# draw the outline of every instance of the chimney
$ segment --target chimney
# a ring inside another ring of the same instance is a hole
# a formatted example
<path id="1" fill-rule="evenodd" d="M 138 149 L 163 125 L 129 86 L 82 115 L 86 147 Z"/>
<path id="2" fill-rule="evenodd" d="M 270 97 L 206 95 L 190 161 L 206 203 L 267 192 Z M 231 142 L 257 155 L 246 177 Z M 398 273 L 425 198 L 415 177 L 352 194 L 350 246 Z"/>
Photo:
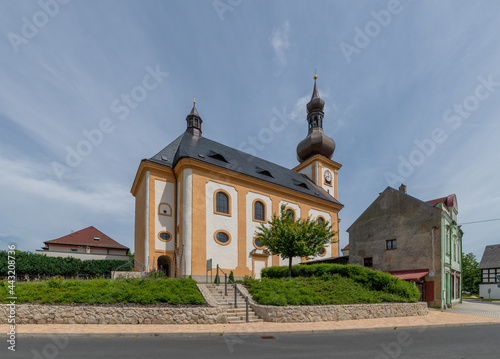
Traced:
<path id="1" fill-rule="evenodd" d="M 400 188 L 399 186 L 399 191 L 406 194 L 407 192 L 407 186 L 403 184 L 401 184 Z"/>

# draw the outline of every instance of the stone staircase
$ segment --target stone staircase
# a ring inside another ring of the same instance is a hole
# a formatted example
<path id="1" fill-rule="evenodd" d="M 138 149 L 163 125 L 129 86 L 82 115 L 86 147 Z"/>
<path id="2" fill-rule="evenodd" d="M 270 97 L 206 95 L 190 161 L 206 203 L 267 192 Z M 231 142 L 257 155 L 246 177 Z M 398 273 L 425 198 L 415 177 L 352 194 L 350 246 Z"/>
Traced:
<path id="1" fill-rule="evenodd" d="M 206 284 L 204 285 L 211 293 L 213 297 L 217 302 L 220 307 L 226 312 L 227 316 L 228 323 L 246 323 L 246 306 L 245 297 L 242 296 L 240 292 L 237 292 L 237 302 L 238 306 L 236 309 L 234 306 L 234 289 L 233 285 L 228 285 L 228 294 L 226 297 L 224 294 L 224 285 L 223 283 L 218 286 L 215 284 Z M 249 322 L 262 322 L 263 320 L 258 317 L 249 305 Z"/>

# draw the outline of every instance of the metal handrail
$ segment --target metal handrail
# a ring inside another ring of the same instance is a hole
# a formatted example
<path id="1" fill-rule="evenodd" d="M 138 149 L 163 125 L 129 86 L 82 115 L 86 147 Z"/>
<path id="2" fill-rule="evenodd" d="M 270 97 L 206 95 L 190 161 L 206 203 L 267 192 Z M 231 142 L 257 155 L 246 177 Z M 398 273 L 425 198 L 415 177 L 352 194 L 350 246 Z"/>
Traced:
<path id="1" fill-rule="evenodd" d="M 218 264 L 217 265 L 217 272 L 216 276 L 217 282 L 217 286 L 219 286 L 220 282 L 219 270 L 220 271 L 225 274 L 224 275 L 225 281 L 224 279 L 225 289 L 225 296 L 228 296 L 227 287 L 228 281 L 233 284 L 234 290 L 234 307 L 238 309 L 237 298 L 237 292 L 238 292 L 245 298 L 246 306 L 246 322 L 249 322 L 249 298 L 238 288 L 236 283 L 229 279 L 227 273 L 226 273 L 220 268 Z"/>

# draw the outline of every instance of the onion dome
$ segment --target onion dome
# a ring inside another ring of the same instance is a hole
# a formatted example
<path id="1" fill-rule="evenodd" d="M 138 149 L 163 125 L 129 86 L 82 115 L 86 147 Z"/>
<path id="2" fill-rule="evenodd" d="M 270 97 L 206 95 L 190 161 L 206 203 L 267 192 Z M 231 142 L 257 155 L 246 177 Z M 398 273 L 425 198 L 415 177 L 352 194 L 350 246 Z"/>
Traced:
<path id="1" fill-rule="evenodd" d="M 330 159 L 332 156 L 335 149 L 335 141 L 323 133 L 323 120 L 324 114 L 323 110 L 325 103 L 320 97 L 318 91 L 316 82 L 317 76 L 315 72 L 314 79 L 314 84 L 313 93 L 310 101 L 307 105 L 308 134 L 306 138 L 299 143 L 297 147 L 297 157 L 299 162 L 303 162 L 310 157 L 317 154 L 322 155 Z"/>

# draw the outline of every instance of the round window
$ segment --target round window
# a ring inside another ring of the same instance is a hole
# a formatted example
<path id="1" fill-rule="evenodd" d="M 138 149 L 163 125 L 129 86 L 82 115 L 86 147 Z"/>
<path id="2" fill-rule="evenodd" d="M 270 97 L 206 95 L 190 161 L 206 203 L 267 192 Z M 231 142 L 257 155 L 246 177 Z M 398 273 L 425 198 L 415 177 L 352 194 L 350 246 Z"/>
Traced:
<path id="1" fill-rule="evenodd" d="M 254 239 L 254 244 L 256 248 L 260 249 L 264 248 L 264 246 L 261 241 L 257 238 Z"/>
<path id="2" fill-rule="evenodd" d="M 228 244 L 229 242 L 229 238 L 228 234 L 227 234 L 223 232 L 217 232 L 216 236 L 216 240 L 221 244 Z"/>
<path id="3" fill-rule="evenodd" d="M 161 240 L 165 241 L 169 241 L 171 238 L 171 237 L 170 233 L 166 232 L 160 232 L 159 235 L 158 235 Z"/>
<path id="4" fill-rule="evenodd" d="M 322 256 L 324 256 L 326 253 L 326 248 L 324 247 L 319 251 L 319 255 Z"/>

